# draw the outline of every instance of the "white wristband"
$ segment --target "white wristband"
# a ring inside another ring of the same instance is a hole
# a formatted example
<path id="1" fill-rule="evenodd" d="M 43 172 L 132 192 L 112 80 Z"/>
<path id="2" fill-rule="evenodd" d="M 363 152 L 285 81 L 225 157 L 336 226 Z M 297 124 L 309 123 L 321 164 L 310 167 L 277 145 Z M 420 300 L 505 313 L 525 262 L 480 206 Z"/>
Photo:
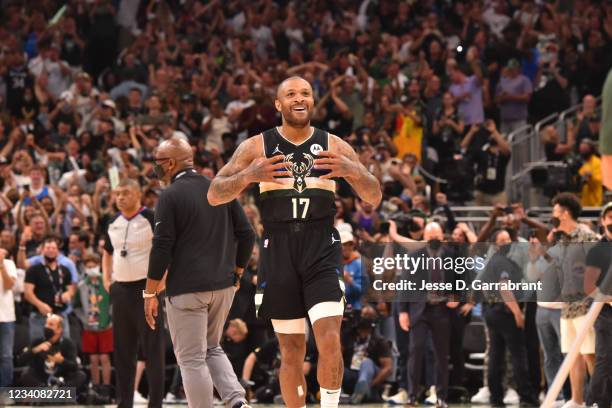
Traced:
<path id="1" fill-rule="evenodd" d="M 143 289 L 142 294 L 143 299 L 147 299 L 151 298 L 156 297 L 156 293 L 146 293 L 145 289 L 144 291 Z"/>

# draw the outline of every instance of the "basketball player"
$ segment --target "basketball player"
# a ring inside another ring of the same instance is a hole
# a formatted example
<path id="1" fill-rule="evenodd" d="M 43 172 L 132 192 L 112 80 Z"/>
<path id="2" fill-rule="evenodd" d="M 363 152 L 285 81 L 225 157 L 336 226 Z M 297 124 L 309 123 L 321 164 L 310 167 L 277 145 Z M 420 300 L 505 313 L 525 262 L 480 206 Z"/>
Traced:
<path id="1" fill-rule="evenodd" d="M 280 344 L 281 356 L 280 381 L 282 395 L 287 408 L 305 407 L 306 385 L 302 370 L 306 347 L 305 341 L 306 313 L 310 317 L 319 354 L 317 377 L 321 390 L 321 407 L 338 407 L 343 370 L 340 340 L 340 329 L 344 306 L 344 299 L 338 272 L 343 270 L 340 236 L 333 226 L 335 210 L 335 178 L 344 178 L 360 198 L 377 208 L 381 199 L 381 190 L 378 180 L 361 164 L 355 151 L 342 139 L 310 126 L 314 103 L 313 92 L 309 83 L 300 77 L 290 77 L 278 86 L 275 107 L 282 115 L 282 126 L 268 130 L 241 143 L 230 161 L 213 180 L 207 196 L 212 206 L 227 203 L 238 196 L 250 183 L 259 183 L 261 210 L 264 228 L 260 253 L 259 281 L 264 293 L 259 313 L 261 317 L 271 320 Z"/>

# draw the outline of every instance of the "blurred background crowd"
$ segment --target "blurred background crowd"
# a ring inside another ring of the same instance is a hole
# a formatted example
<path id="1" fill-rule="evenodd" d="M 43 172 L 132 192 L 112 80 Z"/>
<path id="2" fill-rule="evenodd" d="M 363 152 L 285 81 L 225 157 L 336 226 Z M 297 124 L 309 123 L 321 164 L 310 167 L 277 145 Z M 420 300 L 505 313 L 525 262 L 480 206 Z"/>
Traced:
<path id="1" fill-rule="evenodd" d="M 385 197 L 379 209 L 356 200 L 348 184 L 341 183 L 337 193 L 337 225 L 342 224 L 347 280 L 360 273 L 358 248 L 364 242 L 390 242 L 401 236 L 421 241 L 427 220 L 439 219 L 447 238 L 470 243 L 487 240 L 497 224 L 509 228 L 514 241 L 527 237 L 529 228 L 543 227 L 528 217 L 529 210 L 508 196 L 509 163 L 513 154 L 511 133 L 575 106 L 561 126 L 540 126 L 537 135 L 548 161 L 567 162 L 574 177 L 544 193 L 550 197 L 562 191 L 576 192 L 582 207 L 600 207 L 606 200 L 598 149 L 601 89 L 612 63 L 612 1 L 572 0 L 283 1 L 115 0 L 1 0 L 0 17 L 0 257 L 13 262 L 17 281 L 0 294 L 0 305 L 8 299 L 7 289 L 14 293 L 15 317 L 0 309 L 0 336 L 14 336 L 14 350 L 2 350 L 2 385 L 10 384 L 7 359 L 26 366 L 35 358 L 20 351 L 47 327 L 70 334 L 75 348 L 65 351 L 73 360 L 71 379 L 78 365 L 101 367 L 103 371 L 74 381 L 111 384 L 112 348 L 92 359 L 83 350 L 82 331 L 110 330 L 108 292 L 102 287 L 99 268 L 107 225 L 117 211 L 113 189 L 126 177 L 140 182 L 143 206 L 154 210 L 160 188 L 153 170 L 153 152 L 160 141 L 173 137 L 185 137 L 193 146 L 196 170 L 211 178 L 227 162 L 241 141 L 280 123 L 274 104 L 277 83 L 291 75 L 301 75 L 312 84 L 316 98 L 312 124 L 348 140 L 360 154 L 360 160 L 380 179 Z M 226 343 L 240 377 L 250 389 L 268 385 L 265 378 L 254 386 L 242 371 L 267 358 L 267 374 L 274 371 L 275 347 L 268 340 L 267 326 L 255 319 L 256 252 L 230 315 Z M 44 259 L 56 259 L 66 270 L 61 296 L 45 306 L 28 301 L 28 283 L 33 286 L 45 280 Z M 349 301 L 353 309 L 379 322 L 393 313 L 389 304 L 361 302 L 361 289 L 352 288 Z M 371 347 L 377 364 L 389 370 L 376 381 L 395 385 L 387 357 L 392 356 L 392 346 L 382 342 Z M 261 232 L 256 189 L 249 189 L 241 199 L 257 234 Z M 487 206 L 485 218 L 457 222 L 451 207 L 465 205 Z M 45 321 L 43 316 L 52 311 L 64 317 Z M 181 383 L 169 370 L 167 385 Z M 274 388 L 259 400 L 279 394 Z M 584 226 L 599 233 L 595 222 Z M 177 385 L 171 394 L 181 394 Z"/>

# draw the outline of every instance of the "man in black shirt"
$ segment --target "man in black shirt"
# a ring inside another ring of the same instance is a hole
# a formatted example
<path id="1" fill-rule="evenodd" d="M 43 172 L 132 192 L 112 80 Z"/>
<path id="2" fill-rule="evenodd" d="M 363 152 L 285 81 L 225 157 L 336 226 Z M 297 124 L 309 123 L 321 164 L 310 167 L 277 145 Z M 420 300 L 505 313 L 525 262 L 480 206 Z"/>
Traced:
<path id="1" fill-rule="evenodd" d="M 34 306 L 35 310 L 30 313 L 30 340 L 42 337 L 47 314 L 52 313 L 60 313 L 64 312 L 74 295 L 75 290 L 69 270 L 58 263 L 57 258 L 59 253 L 58 242 L 55 237 L 48 237 L 43 242 L 42 254 L 44 258 L 44 262 L 29 268 L 26 272 L 24 291 L 25 299 Z M 64 337 L 69 338 L 69 331 L 66 316 L 64 316 Z"/>
<path id="2" fill-rule="evenodd" d="M 44 329 L 44 337 L 40 337 L 33 340 L 30 348 L 26 348 L 24 352 L 18 357 L 19 365 L 29 365 L 28 370 L 19 378 L 18 385 L 25 387 L 45 387 L 63 377 L 64 386 L 80 388 L 86 381 L 86 374 L 80 370 L 77 360 L 77 349 L 71 340 L 62 337 L 63 329 L 63 318 L 55 313 L 46 318 Z"/>
<path id="3" fill-rule="evenodd" d="M 213 406 L 213 383 L 226 405 L 237 408 L 246 407 L 245 393 L 220 345 L 223 327 L 233 300 L 235 289 L 234 284 L 239 280 L 250 257 L 255 240 L 255 235 L 239 203 L 235 200 L 226 205 L 214 207 L 206 201 L 210 180 L 198 174 L 193 168 L 193 151 L 188 142 L 181 138 L 172 138 L 161 143 L 155 155 L 155 171 L 162 184 L 168 186 L 159 197 L 155 213 L 155 225 L 153 243 L 149 261 L 147 285 L 143 295 L 145 299 L 145 314 L 151 328 L 155 328 L 155 318 L 158 313 L 157 295 L 163 275 L 167 272 L 166 287 L 168 324 L 190 407 L 207 408 Z"/>
<path id="4" fill-rule="evenodd" d="M 604 305 L 595 323 L 596 339 L 595 362 L 594 371 L 590 387 L 590 394 L 592 401 L 600 407 L 609 407 L 612 401 L 612 305 L 609 303 Z M 604 228 L 604 235 L 598 244 L 590 250 L 587 256 L 585 273 L 584 277 L 585 293 L 592 293 L 598 287 L 603 294 L 611 295 L 608 289 L 601 287 L 605 279 L 609 280 L 610 268 L 612 261 L 612 203 L 608 203 L 603 209 L 601 215 L 601 223 Z"/>
<path id="5" fill-rule="evenodd" d="M 19 116 L 21 112 L 21 108 L 23 104 L 24 94 L 26 89 L 33 89 L 34 80 L 28 71 L 25 64 L 24 55 L 22 51 L 16 48 L 9 57 L 10 65 L 5 75 L 6 91 L 6 104 L 12 115 Z"/>
<path id="6" fill-rule="evenodd" d="M 506 205 L 508 200 L 505 191 L 505 181 L 507 165 L 510 159 L 510 145 L 497 130 L 495 123 L 491 120 L 487 120 L 485 124 L 486 129 L 490 134 L 488 142 L 480 149 L 473 151 L 472 158 L 476 165 L 475 192 L 475 197 L 476 205 L 492 205 L 501 204 Z M 463 149 L 470 145 L 473 137 L 476 132 L 471 129 L 466 136 L 461 144 Z"/>

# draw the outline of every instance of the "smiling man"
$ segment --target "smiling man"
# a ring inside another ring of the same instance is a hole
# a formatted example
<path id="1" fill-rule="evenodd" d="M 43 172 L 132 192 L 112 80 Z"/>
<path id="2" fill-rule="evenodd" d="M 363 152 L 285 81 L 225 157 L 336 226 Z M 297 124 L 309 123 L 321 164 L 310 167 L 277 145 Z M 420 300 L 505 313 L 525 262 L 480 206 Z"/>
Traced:
<path id="1" fill-rule="evenodd" d="M 250 183 L 259 183 L 261 210 L 264 227 L 259 270 L 261 274 L 260 285 L 264 290 L 263 302 L 259 310 L 260 316 L 271 320 L 279 341 L 281 353 L 280 384 L 285 405 L 290 408 L 305 407 L 306 385 L 302 370 L 305 352 L 305 318 L 307 313 L 311 321 L 319 353 L 317 378 L 321 389 L 321 407 L 338 407 L 343 368 L 340 343 L 340 328 L 344 307 L 344 301 L 338 274 L 343 268 L 340 239 L 334 227 L 336 178 L 344 178 L 363 200 L 377 207 L 381 199 L 380 185 L 361 163 L 355 151 L 342 139 L 310 126 L 314 103 L 312 86 L 301 77 L 290 77 L 279 85 L 274 106 L 282 115 L 282 126 L 270 129 L 241 143 L 230 161 L 212 181 L 208 194 L 208 201 L 215 206 L 234 200 Z"/>

